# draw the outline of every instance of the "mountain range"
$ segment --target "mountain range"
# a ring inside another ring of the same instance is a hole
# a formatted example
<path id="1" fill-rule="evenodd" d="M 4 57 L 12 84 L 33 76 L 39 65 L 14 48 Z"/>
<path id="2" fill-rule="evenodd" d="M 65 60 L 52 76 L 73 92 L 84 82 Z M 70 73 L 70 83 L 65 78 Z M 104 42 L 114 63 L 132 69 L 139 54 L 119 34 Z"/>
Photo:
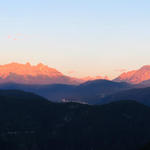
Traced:
<path id="1" fill-rule="evenodd" d="M 22 90 L 28 92 L 32 92 L 41 96 L 51 101 L 58 102 L 68 102 L 72 101 L 73 102 L 93 104 L 98 104 L 109 103 L 113 101 L 122 100 L 124 99 L 129 100 L 135 100 L 139 102 L 143 103 L 149 106 L 150 105 L 149 100 L 149 89 L 145 89 L 145 87 L 150 87 L 150 66 L 144 66 L 138 70 L 131 71 L 126 73 L 124 73 L 115 79 L 111 81 L 106 79 L 96 79 L 104 77 L 99 76 L 95 78 L 88 77 L 85 79 L 78 79 L 63 75 L 63 74 L 55 69 L 49 67 L 40 63 L 40 64 L 33 66 L 29 63 L 24 64 L 12 63 L 5 65 L 0 65 L 0 89 Z"/>
<path id="2" fill-rule="evenodd" d="M 98 101 L 105 97 L 109 95 L 120 91 L 130 89 L 134 86 L 124 82 L 115 82 L 107 80 L 95 80 L 93 81 L 88 81 L 83 83 L 79 85 L 74 85 L 60 84 L 40 85 L 21 84 L 11 83 L 0 84 L 0 89 L 4 89 L 21 90 L 28 92 L 32 92 L 41 96 L 42 96 L 51 101 L 58 102 L 64 101 L 65 102 L 70 101 L 83 103 L 94 104 L 98 103 Z"/>
<path id="3" fill-rule="evenodd" d="M 22 84 L 73 84 L 77 85 L 87 81 L 101 79 L 109 80 L 110 79 L 106 76 L 100 76 L 92 77 L 88 76 L 83 78 L 76 78 L 65 75 L 57 70 L 41 63 L 40 63 L 36 65 L 32 65 L 29 63 L 24 64 L 14 63 L 9 63 L 11 64 L 1 65 L 0 66 L 0 83 L 10 83 L 10 82 Z M 127 82 L 131 84 L 137 84 L 141 83 L 141 84 L 149 86 L 150 84 L 150 65 L 146 65 L 140 68 L 140 69 L 127 72 L 123 73 L 112 81 L 119 82 Z"/>
<path id="4" fill-rule="evenodd" d="M 101 77 L 81 79 L 73 78 L 64 75 L 57 70 L 41 64 L 33 66 L 28 63 L 26 64 L 11 63 L 11 64 L 0 66 L 0 149 L 5 150 L 46 150 L 50 149 L 57 150 L 78 150 L 109 150 L 107 149 L 115 150 L 149 150 L 150 134 L 150 118 L 149 120 L 150 112 L 150 66 L 144 66 L 138 70 L 128 72 L 123 74 L 111 81 L 104 77 L 105 79 L 98 79 L 103 77 Z"/>
<path id="5" fill-rule="evenodd" d="M 0 83 L 7 83 L 11 82 L 23 84 L 58 84 L 56 83 L 63 84 L 79 84 L 84 82 L 88 80 L 103 79 L 108 79 L 107 77 L 103 77 L 99 76 L 95 77 L 90 77 L 90 76 L 83 78 L 80 79 L 71 77 L 65 75 L 53 68 L 48 67 L 48 66 L 41 63 L 38 64 L 34 66 L 29 63 L 24 64 L 14 63 L 9 63 L 11 64 L 1 65 L 0 66 Z"/>
<path id="6" fill-rule="evenodd" d="M 9 63 L 11 64 L 1 65 L 0 66 L 0 83 L 6 83 L 11 82 L 25 84 L 50 84 L 57 83 L 74 84 L 79 84 L 81 81 L 77 79 L 66 76 L 61 73 L 55 69 L 49 67 L 41 63 L 35 66 L 30 65 L 30 63 L 23 64 L 15 63 Z"/>

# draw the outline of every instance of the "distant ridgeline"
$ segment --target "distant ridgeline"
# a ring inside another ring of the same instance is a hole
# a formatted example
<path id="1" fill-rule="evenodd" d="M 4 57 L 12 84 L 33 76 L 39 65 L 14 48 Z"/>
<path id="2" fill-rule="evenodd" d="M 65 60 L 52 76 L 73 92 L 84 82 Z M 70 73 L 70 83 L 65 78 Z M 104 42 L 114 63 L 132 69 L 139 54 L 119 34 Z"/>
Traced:
<path id="1" fill-rule="evenodd" d="M 0 89 L 14 89 L 21 90 L 29 92 L 32 92 L 41 96 L 42 96 L 51 101 L 57 102 L 61 102 L 65 100 L 69 101 L 82 103 L 95 104 L 99 103 L 101 99 L 109 95 L 120 91 L 129 89 L 134 87 L 134 86 L 127 83 L 121 83 L 105 80 L 95 80 L 93 81 L 89 81 L 79 85 L 73 85 L 61 84 L 41 85 L 34 85 L 20 84 L 10 83 L 0 84 Z"/>

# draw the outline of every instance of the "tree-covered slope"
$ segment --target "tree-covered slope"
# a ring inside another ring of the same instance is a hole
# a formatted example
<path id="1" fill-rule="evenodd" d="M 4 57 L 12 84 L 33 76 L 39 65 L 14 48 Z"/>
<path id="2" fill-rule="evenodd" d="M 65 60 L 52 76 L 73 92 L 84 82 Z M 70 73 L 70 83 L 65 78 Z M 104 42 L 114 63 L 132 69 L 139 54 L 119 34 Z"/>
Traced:
<path id="1" fill-rule="evenodd" d="M 67 103 L 63 104 L 59 103 L 52 103 L 40 97 L 33 94 L 19 91 L 0 91 L 0 149 L 7 150 L 50 150 L 48 149 L 57 150 L 92 150 L 109 150 L 107 149 L 116 150 L 135 150 L 141 147 L 150 140 L 150 118 L 149 120 L 150 113 L 150 108 L 138 103 L 130 101 L 125 101 L 112 103 L 107 105 L 98 106 L 94 106 L 84 105 L 73 103 Z"/>
<path id="2" fill-rule="evenodd" d="M 107 96 L 104 98 L 99 100 L 98 104 L 104 104 L 116 101 L 125 100 L 133 100 L 144 104 L 150 106 L 150 87 L 146 88 L 138 88 L 122 91 L 118 92 L 111 95 Z"/>

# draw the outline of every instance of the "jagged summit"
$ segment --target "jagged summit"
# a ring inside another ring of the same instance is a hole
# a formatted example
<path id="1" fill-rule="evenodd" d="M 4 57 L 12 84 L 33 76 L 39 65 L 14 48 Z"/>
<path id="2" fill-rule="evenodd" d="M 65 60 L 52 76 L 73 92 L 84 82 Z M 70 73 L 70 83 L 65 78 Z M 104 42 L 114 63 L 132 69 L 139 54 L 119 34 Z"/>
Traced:
<path id="1" fill-rule="evenodd" d="M 24 64 L 22 64 L 15 62 L 13 62 L 11 63 L 3 65 L 0 65 L 0 83 L 12 82 L 24 84 L 53 84 L 57 83 L 64 84 L 79 84 L 85 82 L 89 80 L 104 79 L 108 79 L 108 77 L 106 76 L 104 77 L 100 76 L 92 77 L 80 78 L 82 79 L 70 77 L 63 74 L 57 70 L 46 65 L 42 63 L 38 63 L 37 65 L 33 65 L 28 62 Z"/>
<path id="2" fill-rule="evenodd" d="M 21 64 L 14 62 L 12 62 L 12 63 L 4 65 L 0 65 L 0 83 L 13 82 L 17 83 L 30 84 L 47 84 L 60 83 L 71 84 L 75 84 L 79 82 L 77 79 L 71 78 L 62 74 L 62 73 L 53 68 L 48 67 L 48 66 L 41 63 L 40 63 L 36 65 L 32 65 L 28 62 L 25 64 Z"/>
<path id="3" fill-rule="evenodd" d="M 123 81 L 131 83 L 136 84 L 140 83 L 146 80 L 149 80 L 150 78 L 150 65 L 145 65 L 140 68 L 140 69 L 127 72 L 122 74 L 113 81 L 121 82 Z"/>
<path id="4" fill-rule="evenodd" d="M 35 66 L 30 64 L 28 61 L 26 64 L 12 63 L 4 65 L 1 65 L 0 68 L 0 75 L 6 76 L 5 77 L 11 73 L 13 73 L 17 75 L 22 75 L 27 76 L 29 75 L 34 76 L 41 75 L 52 76 L 50 77 L 55 76 L 60 76 L 63 74 L 61 73 L 55 69 L 54 69 L 42 64 L 42 63 L 35 65 Z"/>

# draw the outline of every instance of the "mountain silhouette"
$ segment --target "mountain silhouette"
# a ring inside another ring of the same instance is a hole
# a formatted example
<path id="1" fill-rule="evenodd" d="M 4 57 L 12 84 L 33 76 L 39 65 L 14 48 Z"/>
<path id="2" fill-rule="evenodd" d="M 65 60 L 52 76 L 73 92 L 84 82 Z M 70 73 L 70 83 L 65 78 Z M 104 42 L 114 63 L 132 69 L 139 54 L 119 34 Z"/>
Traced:
<path id="1" fill-rule="evenodd" d="M 148 106 L 150 106 L 150 87 L 146 87 L 148 88 L 138 88 L 126 90 L 115 93 L 105 97 L 104 98 L 99 100 L 99 104 L 103 104 L 110 103 L 116 101 L 127 100 L 131 100 L 136 101 L 140 103 L 144 104 Z"/>
<path id="2" fill-rule="evenodd" d="M 41 97 L 34 94 L 20 91 L 12 90 L 0 90 L 0 149 L 5 150 L 47 150 L 51 149 L 56 150 L 92 150 L 109 150 L 107 149 L 116 150 L 137 150 L 144 146 L 145 144 L 149 142 L 150 136 L 150 118 L 149 120 L 150 112 L 150 108 L 136 102 L 132 101 L 122 101 L 104 105 L 100 106 L 95 106 L 85 105 L 74 103 L 53 103 L 48 101 Z"/>
<path id="3" fill-rule="evenodd" d="M 49 100 L 57 102 L 61 102 L 62 100 L 67 101 L 72 101 L 84 103 L 93 104 L 97 103 L 100 99 L 116 92 L 128 89 L 133 88 L 133 86 L 127 83 L 120 83 L 107 80 L 96 80 L 92 81 L 88 81 L 82 84 L 78 85 L 71 85 L 61 84 L 41 85 L 34 85 L 20 84 L 10 83 L 0 84 L 0 89 L 14 89 L 21 90 L 34 93 L 42 96 L 48 99 Z"/>

